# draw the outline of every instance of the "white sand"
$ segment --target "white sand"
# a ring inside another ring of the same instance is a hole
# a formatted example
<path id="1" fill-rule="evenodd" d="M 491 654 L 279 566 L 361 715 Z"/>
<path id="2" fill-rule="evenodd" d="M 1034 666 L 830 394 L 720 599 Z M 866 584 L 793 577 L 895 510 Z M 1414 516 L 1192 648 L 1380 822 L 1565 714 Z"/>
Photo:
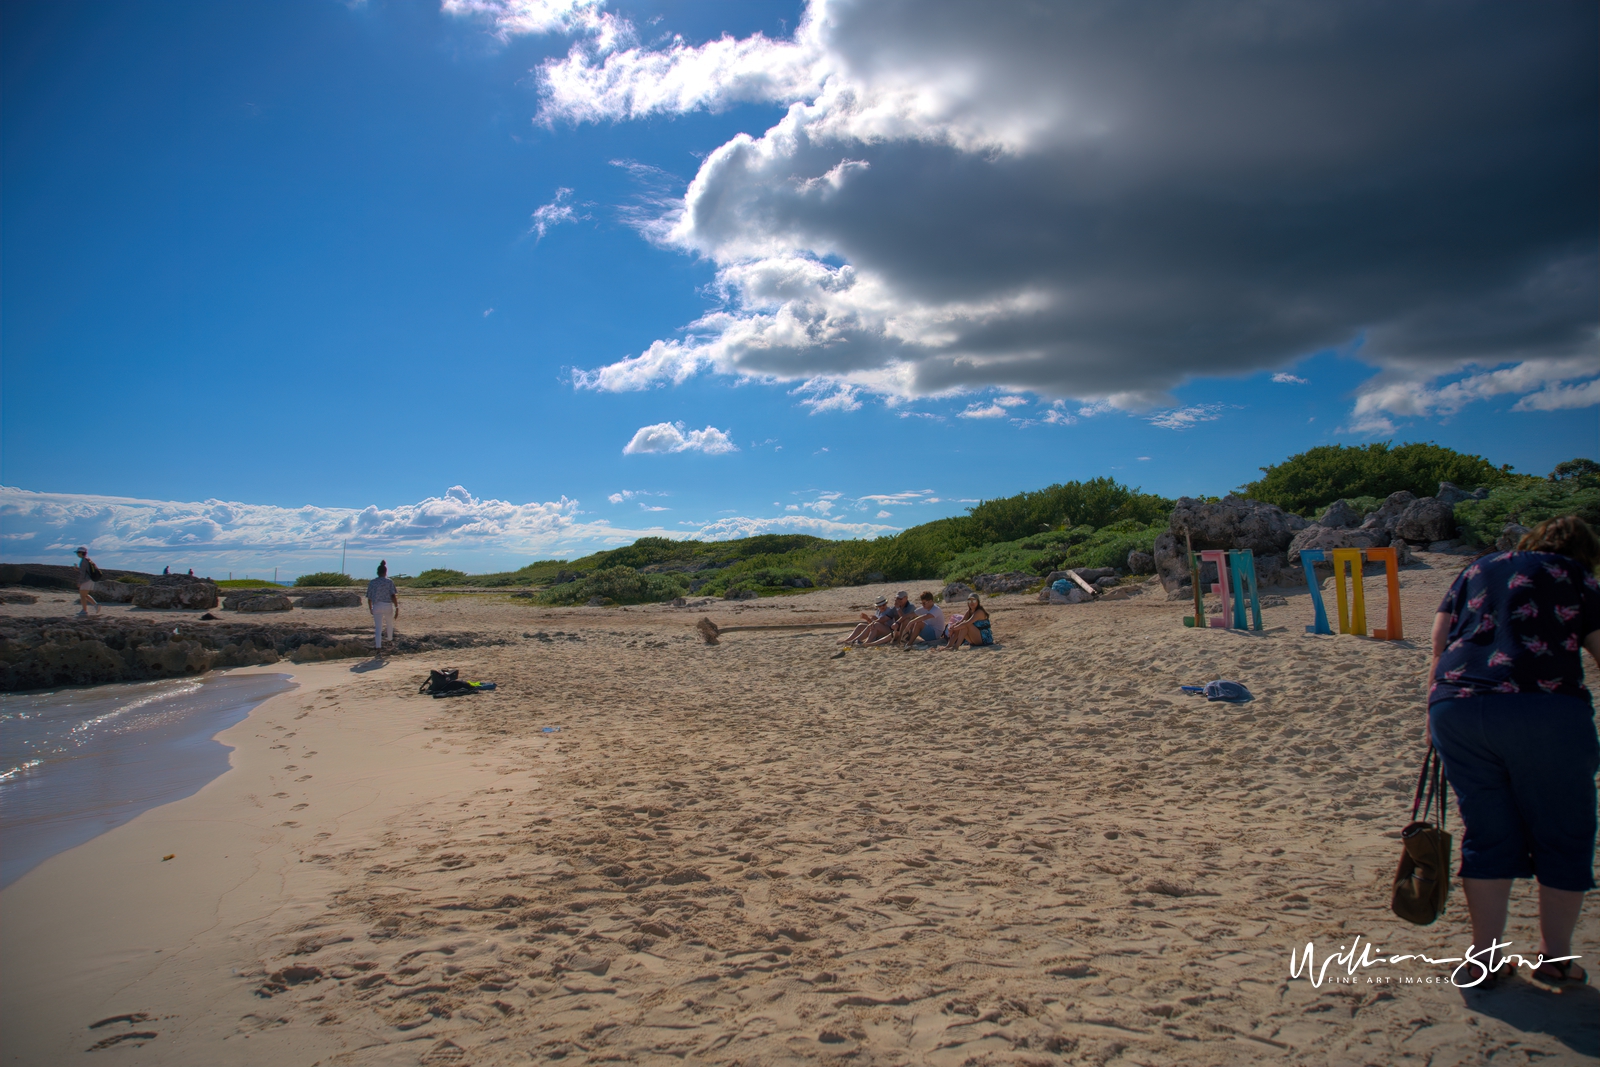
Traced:
<path id="1" fill-rule="evenodd" d="M 1403 572 L 1408 642 L 1307 636 L 1308 597 L 1266 611 L 1266 633 L 1192 632 L 1163 598 L 1056 608 L 996 597 L 997 649 L 946 654 L 854 649 L 835 659 L 837 632 L 738 632 L 707 648 L 690 628 L 701 614 L 735 624 L 846 619 L 881 588 L 831 591 L 712 610 L 539 609 L 499 596 L 407 600 L 410 625 L 515 632 L 516 644 L 455 654 L 464 674 L 499 681 L 498 692 L 439 702 L 414 694 L 430 656 L 353 674 L 348 663 L 294 667 L 303 689 L 266 703 L 225 735 L 235 768 L 203 790 L 45 863 L 0 895 L 0 1025 L 6 1062 L 270 1063 L 777 1062 L 1126 1064 L 1591 1062 L 1600 1041 L 1600 998 L 1592 988 L 1554 995 L 1521 982 L 1492 994 L 1364 981 L 1441 974 L 1417 964 L 1373 966 L 1346 986 L 1289 981 L 1289 952 L 1311 939 L 1330 952 L 1360 933 L 1388 951 L 1457 955 L 1469 940 L 1460 893 L 1435 927 L 1411 928 L 1387 912 L 1388 887 L 1422 742 L 1426 625 L 1459 560 L 1429 556 L 1433 567 Z M 1209 704 L 1175 687 L 1216 677 L 1245 681 L 1258 698 L 1243 708 Z M 1518 886 L 1510 938 L 1533 948 L 1532 888 Z M 1600 924 L 1591 908 L 1574 949 L 1594 964 Z M 88 1054 L 95 1042 L 127 1033 L 157 1033 Z M 137 1012 L 150 1018 L 89 1029 L 99 1019 Z"/>

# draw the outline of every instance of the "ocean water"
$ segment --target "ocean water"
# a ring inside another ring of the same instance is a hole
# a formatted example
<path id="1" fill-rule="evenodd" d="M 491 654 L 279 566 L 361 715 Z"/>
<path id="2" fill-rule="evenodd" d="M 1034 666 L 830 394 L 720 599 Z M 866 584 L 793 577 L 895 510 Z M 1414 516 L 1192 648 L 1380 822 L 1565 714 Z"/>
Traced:
<path id="1" fill-rule="evenodd" d="M 242 720 L 256 704 L 295 687 L 286 674 L 215 675 L 205 677 L 0 695 L 0 889 L 8 885 L 51 856 L 88 841 L 150 809 L 191 795 L 228 769 L 230 748 L 212 739 L 216 734 Z"/>

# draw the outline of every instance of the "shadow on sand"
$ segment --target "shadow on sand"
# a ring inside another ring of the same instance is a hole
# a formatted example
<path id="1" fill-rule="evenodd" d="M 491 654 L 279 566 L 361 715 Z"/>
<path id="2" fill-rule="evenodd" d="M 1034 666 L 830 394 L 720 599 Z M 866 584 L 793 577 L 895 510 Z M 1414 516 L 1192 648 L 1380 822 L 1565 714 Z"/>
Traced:
<path id="1" fill-rule="evenodd" d="M 1470 989 L 1462 991 L 1463 1001 L 1469 1010 L 1497 1019 L 1523 1032 L 1548 1034 L 1578 1053 L 1591 1057 L 1600 1057 L 1600 991 L 1591 985 L 1568 986 L 1557 992 L 1540 987 L 1521 975 L 1498 988 L 1482 992 Z"/>
<path id="2" fill-rule="evenodd" d="M 350 673 L 365 673 L 376 670 L 381 669 L 387 665 L 387 661 L 380 655 L 353 665 L 350 669 Z"/>

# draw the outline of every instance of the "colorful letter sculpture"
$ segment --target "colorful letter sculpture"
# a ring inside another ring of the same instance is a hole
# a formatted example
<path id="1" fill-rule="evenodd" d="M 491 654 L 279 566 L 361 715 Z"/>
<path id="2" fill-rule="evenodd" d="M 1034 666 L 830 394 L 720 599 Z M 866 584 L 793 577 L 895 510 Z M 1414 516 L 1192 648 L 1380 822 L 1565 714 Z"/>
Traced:
<path id="1" fill-rule="evenodd" d="M 1391 547 L 1366 549 L 1366 555 L 1369 562 L 1384 562 L 1386 569 L 1386 587 L 1387 593 L 1386 616 L 1386 627 L 1373 629 L 1372 636 L 1379 640 L 1402 640 L 1401 608 L 1400 604 L 1398 574 L 1398 559 L 1396 550 Z"/>
<path id="2" fill-rule="evenodd" d="M 1218 581 L 1210 588 L 1221 600 L 1221 615 L 1202 618 L 1198 606 L 1200 599 L 1197 593 L 1197 614 L 1183 619 L 1185 626 L 1213 628 L 1262 629 L 1257 579 L 1253 559 L 1253 550 L 1207 550 L 1191 554 L 1190 563 L 1197 591 L 1202 562 L 1215 563 Z M 1246 600 L 1250 605 L 1250 617 L 1246 615 Z"/>
<path id="3" fill-rule="evenodd" d="M 1315 563 L 1326 561 L 1326 552 L 1321 549 L 1306 549 L 1301 551 L 1299 559 L 1304 571 L 1314 609 L 1314 625 L 1305 627 L 1307 633 L 1331 635 L 1333 631 L 1329 625 L 1324 602 L 1315 573 Z"/>
<path id="4" fill-rule="evenodd" d="M 1253 559 L 1253 550 L 1229 550 L 1229 562 L 1232 570 L 1233 592 L 1233 626 L 1237 629 L 1253 629 L 1260 632 L 1263 628 L 1260 611 L 1258 584 Z M 1248 598 L 1253 626 L 1247 625 L 1245 605 Z"/>
<path id="5" fill-rule="evenodd" d="M 1332 550 L 1337 611 L 1339 620 L 1339 633 L 1365 636 L 1367 631 L 1364 600 L 1362 565 L 1362 550 L 1358 548 L 1345 548 Z M 1345 584 L 1346 564 L 1350 567 L 1351 588 L 1348 595 Z"/>

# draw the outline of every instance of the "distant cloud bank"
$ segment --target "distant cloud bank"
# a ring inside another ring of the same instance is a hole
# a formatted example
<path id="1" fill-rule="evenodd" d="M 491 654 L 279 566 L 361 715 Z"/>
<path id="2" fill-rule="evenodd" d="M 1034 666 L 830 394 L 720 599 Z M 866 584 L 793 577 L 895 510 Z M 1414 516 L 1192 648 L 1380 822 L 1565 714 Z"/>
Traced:
<path id="1" fill-rule="evenodd" d="M 220 501 L 182 502 L 38 492 L 0 485 L 0 561 L 70 563 L 71 550 L 82 543 L 105 566 L 155 570 L 170 565 L 216 576 L 231 570 L 260 576 L 276 565 L 287 575 L 334 566 L 347 542 L 354 574 L 357 560 L 383 555 L 399 569 L 447 565 L 507 569 L 536 558 L 569 557 L 632 542 L 643 535 L 717 541 L 765 533 L 805 533 L 835 539 L 894 533 L 897 527 L 816 516 L 731 517 L 677 531 L 657 526 L 632 528 L 586 517 L 575 499 L 521 504 L 476 498 L 460 485 L 415 504 L 384 508 L 283 507 Z"/>

